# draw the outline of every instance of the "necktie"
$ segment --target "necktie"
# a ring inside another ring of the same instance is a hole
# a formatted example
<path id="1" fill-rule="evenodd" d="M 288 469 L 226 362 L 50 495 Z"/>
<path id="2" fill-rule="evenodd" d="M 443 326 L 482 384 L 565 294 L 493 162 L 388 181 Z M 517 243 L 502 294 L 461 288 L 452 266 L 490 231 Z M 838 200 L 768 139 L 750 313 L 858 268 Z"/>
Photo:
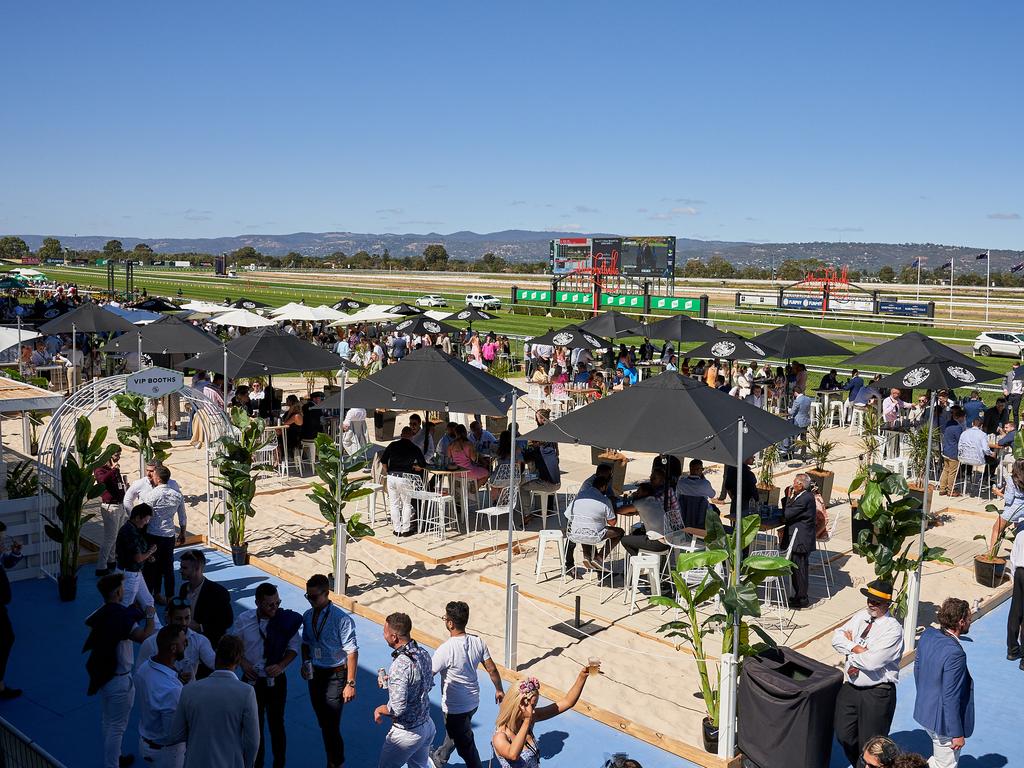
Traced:
<path id="1" fill-rule="evenodd" d="M 862 644 L 869 634 L 873 626 L 875 619 L 874 617 L 869 617 L 868 621 L 860 636 L 858 644 Z M 855 680 L 861 672 L 857 667 L 850 666 L 848 670 L 848 675 L 851 681 Z"/>

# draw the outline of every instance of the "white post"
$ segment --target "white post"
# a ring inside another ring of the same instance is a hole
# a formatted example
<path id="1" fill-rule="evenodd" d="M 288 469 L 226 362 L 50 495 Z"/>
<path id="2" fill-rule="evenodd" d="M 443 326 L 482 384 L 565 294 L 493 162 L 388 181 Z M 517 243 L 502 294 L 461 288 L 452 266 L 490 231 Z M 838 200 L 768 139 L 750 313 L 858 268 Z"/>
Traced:
<path id="1" fill-rule="evenodd" d="M 721 696 L 719 712 L 719 756 L 730 758 L 735 754 L 736 718 L 736 687 L 738 683 L 738 667 L 741 626 L 741 613 L 737 609 L 734 614 L 732 661 L 734 668 L 729 675 L 725 674 L 727 669 L 725 658 L 728 654 L 724 654 L 720 671 L 720 686 Z M 743 482 L 744 453 L 743 439 L 746 428 L 746 421 L 742 417 L 737 420 L 737 476 L 735 496 L 736 513 L 733 526 L 735 539 L 734 566 L 729 577 L 735 586 L 739 586 L 740 570 L 742 558 Z"/>
<path id="2" fill-rule="evenodd" d="M 223 365 L 224 369 L 223 376 L 223 398 L 225 411 L 227 410 L 229 405 L 228 394 L 228 352 L 226 346 L 226 342 L 223 345 Z M 273 391 L 271 391 L 271 404 L 273 404 Z M 141 359 L 140 361 L 140 369 L 141 367 Z"/>
<path id="3" fill-rule="evenodd" d="M 732 653 L 724 653 L 721 659 L 719 668 L 721 697 L 719 702 L 720 720 L 718 748 L 718 757 L 724 760 L 730 760 L 734 756 L 736 749 L 737 724 L 735 715 L 736 711 L 736 696 L 738 689 L 738 678 L 739 666 L 737 657 Z M 730 716 L 724 713 L 732 713 Z"/>
<path id="4" fill-rule="evenodd" d="M 920 301 L 921 275 L 921 267 L 922 257 L 918 257 L 917 262 L 917 293 L 916 300 Z"/>
<path id="5" fill-rule="evenodd" d="M 517 670 L 517 646 L 518 624 L 518 614 L 519 592 L 518 584 L 513 583 L 510 588 L 509 593 L 510 597 L 509 601 L 509 605 L 511 612 L 511 617 L 505 640 L 505 664 L 506 668 L 514 672 Z"/>
<path id="6" fill-rule="evenodd" d="M 19 375 L 23 375 L 22 348 L 22 327 L 21 314 L 17 314 L 18 344 L 18 369 Z"/>
<path id="7" fill-rule="evenodd" d="M 921 583 L 923 572 L 923 561 L 929 504 L 930 479 L 929 475 L 931 458 L 933 430 L 935 418 L 935 410 L 936 396 L 933 391 L 930 402 L 929 413 L 928 440 L 926 450 L 926 460 L 924 474 L 923 508 L 921 516 L 920 537 L 918 549 L 918 562 L 917 567 L 910 575 L 908 586 L 909 590 L 908 594 L 907 611 L 904 622 L 904 653 L 914 649 L 919 608 Z"/>
<path id="8" fill-rule="evenodd" d="M 336 512 L 335 531 L 335 547 L 334 592 L 338 595 L 344 595 L 346 590 L 346 583 L 345 576 L 347 569 L 347 530 L 341 523 L 341 503 L 339 498 L 338 508 Z M 341 475 L 345 459 L 343 447 L 342 432 L 342 425 L 345 407 L 344 403 L 347 374 L 347 368 L 343 368 L 339 401 L 338 443 L 339 459 L 338 473 L 336 480 L 336 496 L 340 495 Z"/>
<path id="9" fill-rule="evenodd" d="M 953 304 L 954 282 L 954 258 L 951 256 L 950 265 L 950 300 L 949 315 L 950 319 L 953 319 Z"/>
<path id="10" fill-rule="evenodd" d="M 990 254 L 990 250 L 986 250 L 986 296 L 985 319 L 987 323 L 989 319 L 989 312 L 990 290 L 991 285 L 990 274 L 991 261 Z"/>
<path id="11" fill-rule="evenodd" d="M 511 447 L 509 491 L 508 495 L 509 513 L 507 548 L 506 581 L 505 650 L 505 668 L 512 668 L 515 654 L 514 647 L 514 617 L 515 609 L 512 579 L 513 537 L 514 517 L 517 501 L 518 485 L 516 457 L 517 409 L 517 391 L 513 390 L 511 402 L 510 439 Z"/>

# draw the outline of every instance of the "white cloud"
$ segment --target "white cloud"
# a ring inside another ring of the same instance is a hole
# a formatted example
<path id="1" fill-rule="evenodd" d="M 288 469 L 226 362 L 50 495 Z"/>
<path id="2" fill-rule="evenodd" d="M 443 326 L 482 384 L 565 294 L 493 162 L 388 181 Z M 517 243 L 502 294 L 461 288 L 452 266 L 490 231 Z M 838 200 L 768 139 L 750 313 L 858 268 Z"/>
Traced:
<path id="1" fill-rule="evenodd" d="M 400 208 L 386 208 L 376 210 L 376 214 L 381 214 L 384 216 L 396 216 L 404 214 L 404 209 Z"/>
<path id="2" fill-rule="evenodd" d="M 1019 220 L 1022 218 L 1020 214 L 1015 212 L 995 212 L 987 215 L 987 218 L 991 220 L 1002 220 L 1006 221 L 1013 220 Z"/>
<path id="3" fill-rule="evenodd" d="M 862 232 L 865 230 L 861 227 L 853 226 L 842 226 L 840 227 L 828 227 L 827 231 L 839 233 L 855 233 Z"/>
<path id="4" fill-rule="evenodd" d="M 599 213 L 598 209 L 591 207 L 583 205 L 576 205 L 574 209 L 576 213 L 586 214 L 590 214 Z"/>

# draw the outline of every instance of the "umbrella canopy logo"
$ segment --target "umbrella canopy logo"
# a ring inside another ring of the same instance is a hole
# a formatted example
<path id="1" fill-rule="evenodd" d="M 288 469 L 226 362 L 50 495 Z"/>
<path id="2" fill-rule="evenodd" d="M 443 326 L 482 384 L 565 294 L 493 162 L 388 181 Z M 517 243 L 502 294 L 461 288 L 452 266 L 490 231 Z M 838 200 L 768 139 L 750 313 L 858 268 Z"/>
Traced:
<path id="1" fill-rule="evenodd" d="M 555 335 L 552 339 L 553 343 L 556 345 L 562 346 L 567 345 L 573 342 L 575 337 L 572 333 L 563 332 Z"/>
<path id="2" fill-rule="evenodd" d="M 441 333 L 441 327 L 436 323 L 432 322 L 423 322 L 423 328 L 432 333 Z"/>
<path id="3" fill-rule="evenodd" d="M 727 341 L 722 341 L 715 344 L 711 347 L 711 352 L 714 357 L 725 357 L 733 354 L 736 348 L 734 343 Z"/>
<path id="4" fill-rule="evenodd" d="M 916 388 L 929 377 L 929 369 L 924 367 L 923 367 L 910 370 L 903 378 L 902 382 L 905 387 L 910 388 Z"/>
<path id="5" fill-rule="evenodd" d="M 53 319 L 57 317 L 61 314 L 60 310 L 56 308 L 52 308 L 47 310 L 43 312 L 43 317 L 47 319 Z"/>
<path id="6" fill-rule="evenodd" d="M 600 348 L 601 344 L 596 338 L 585 333 L 584 336 L 590 344 L 596 348 Z"/>
<path id="7" fill-rule="evenodd" d="M 464 320 L 470 317 L 472 313 L 469 311 L 463 311 L 457 314 L 457 319 Z"/>
<path id="8" fill-rule="evenodd" d="M 254 302 L 250 301 L 246 301 L 241 303 L 243 308 L 251 310 L 256 308 L 256 304 Z"/>
<path id="9" fill-rule="evenodd" d="M 410 320 L 406 320 L 396 326 L 396 330 L 402 330 L 412 325 L 416 321 Z"/>
<path id="10" fill-rule="evenodd" d="M 976 381 L 976 376 L 963 367 L 957 366 L 951 366 L 946 369 L 950 375 L 960 381 L 966 383 L 972 383 Z"/>
<path id="11" fill-rule="evenodd" d="M 765 356 L 765 353 L 763 349 L 755 344 L 750 342 L 745 342 L 746 346 L 760 356 Z"/>
<path id="12" fill-rule="evenodd" d="M 352 301 L 346 301 L 348 302 L 344 302 L 344 305 L 349 308 L 357 308 L 360 306 L 358 302 Z"/>

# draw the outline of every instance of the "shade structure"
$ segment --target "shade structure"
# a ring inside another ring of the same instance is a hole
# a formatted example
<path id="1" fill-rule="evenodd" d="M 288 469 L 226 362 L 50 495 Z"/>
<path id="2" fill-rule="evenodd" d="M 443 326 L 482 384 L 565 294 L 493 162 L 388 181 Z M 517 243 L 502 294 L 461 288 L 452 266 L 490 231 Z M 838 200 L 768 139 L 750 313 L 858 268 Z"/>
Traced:
<path id="1" fill-rule="evenodd" d="M 214 315 L 225 311 L 225 306 L 209 302 L 198 300 L 192 300 L 182 305 L 181 309 L 194 312 L 200 314 Z"/>
<path id="2" fill-rule="evenodd" d="M 391 305 L 386 310 L 392 314 L 406 316 L 421 314 L 423 311 L 404 302 L 396 305 Z"/>
<path id="3" fill-rule="evenodd" d="M 850 355 L 851 351 L 836 343 L 794 324 L 787 324 L 753 337 L 748 340 L 760 346 L 774 349 L 779 357 L 788 360 L 803 357 Z"/>
<path id="4" fill-rule="evenodd" d="M 182 308 L 160 297 L 151 297 L 143 301 L 137 302 L 130 305 L 131 308 L 145 311 L 162 313 L 163 312 L 179 312 Z"/>
<path id="5" fill-rule="evenodd" d="M 388 311 L 390 307 L 383 305 L 371 305 L 359 311 L 331 323 L 330 326 L 334 327 L 368 323 L 386 322 L 398 319 L 403 316 Z"/>
<path id="6" fill-rule="evenodd" d="M 801 430 L 793 424 L 757 407 L 674 372 L 666 372 L 573 411 L 524 435 L 524 439 L 552 442 L 579 443 L 605 448 L 677 455 L 734 465 L 765 448 L 798 434 Z M 747 430 L 744 436 L 744 457 L 737 456 L 737 422 L 740 417 L 746 419 Z"/>
<path id="7" fill-rule="evenodd" d="M 720 332 L 718 336 L 691 350 L 687 354 L 691 357 L 700 358 L 705 357 L 717 359 L 740 360 L 763 359 L 770 355 L 778 355 L 777 351 L 773 348 L 743 338 L 730 332 Z"/>
<path id="8" fill-rule="evenodd" d="M 42 310 L 37 313 L 34 306 L 25 305 L 26 310 L 22 315 L 23 318 L 29 318 L 34 322 L 44 322 L 47 320 L 52 320 L 70 311 L 71 307 L 64 301 L 58 301 L 48 306 L 44 306 Z"/>
<path id="9" fill-rule="evenodd" d="M 0 327 L 0 351 L 4 351 L 19 344 L 31 343 L 37 339 L 42 338 L 42 335 L 30 329 L 26 328 L 19 329 L 8 327 Z"/>
<path id="10" fill-rule="evenodd" d="M 974 366 L 975 360 L 934 339 L 918 332 L 909 332 L 843 361 L 842 365 L 850 367 L 861 367 L 870 365 L 891 367 L 900 369 L 929 358 L 940 359 L 950 363 L 969 366 Z"/>
<path id="11" fill-rule="evenodd" d="M 883 377 L 875 386 L 881 389 L 896 387 L 902 389 L 950 389 L 973 386 L 979 382 L 1001 378 L 1000 374 L 975 366 L 970 366 L 948 361 L 933 355 L 901 370 Z"/>
<path id="12" fill-rule="evenodd" d="M 392 330 L 404 333 L 422 335 L 426 333 L 433 334 L 446 333 L 450 334 L 457 333 L 458 329 L 442 321 L 432 319 L 423 314 L 395 321 L 387 326 L 386 330 Z"/>
<path id="13" fill-rule="evenodd" d="M 652 339 L 679 343 L 684 342 L 704 342 L 715 338 L 721 333 L 709 325 L 682 314 L 665 318 L 656 322 L 636 327 L 635 333 Z"/>
<path id="14" fill-rule="evenodd" d="M 103 309 L 127 320 L 134 325 L 142 325 L 154 322 L 164 316 L 156 312 L 151 312 L 139 309 L 109 305 L 105 305 Z"/>
<path id="15" fill-rule="evenodd" d="M 275 321 L 281 321 L 288 320 L 306 322 L 332 321 L 346 318 L 347 314 L 324 306 L 313 307 L 299 304 L 294 304 L 275 310 L 272 314 Z"/>
<path id="16" fill-rule="evenodd" d="M 363 308 L 369 306 L 366 302 L 363 302 L 353 298 L 346 297 L 338 301 L 331 305 L 332 308 L 338 310 L 346 312 Z"/>
<path id="17" fill-rule="evenodd" d="M 16 268 L 9 270 L 11 273 L 20 275 L 26 278 L 41 278 L 46 276 L 41 272 L 31 268 Z"/>
<path id="18" fill-rule="evenodd" d="M 581 329 L 592 334 L 606 338 L 611 339 L 634 334 L 635 329 L 643 324 L 615 310 L 610 310 L 579 324 Z"/>
<path id="19" fill-rule="evenodd" d="M 165 316 L 142 328 L 138 328 L 109 341 L 102 347 L 102 351 L 112 353 L 139 352 L 141 338 L 141 352 L 149 354 L 196 354 L 212 350 L 222 350 L 221 341 L 196 327 L 173 316 Z"/>
<path id="20" fill-rule="evenodd" d="M 236 309 L 254 310 L 271 306 L 269 304 L 256 300 L 241 297 L 233 302 L 228 303 L 227 306 Z"/>
<path id="21" fill-rule="evenodd" d="M 446 316 L 444 319 L 450 322 L 466 322 L 470 324 L 477 321 L 487 321 L 496 319 L 496 316 L 474 307 L 466 307 L 464 309 Z"/>
<path id="22" fill-rule="evenodd" d="M 585 349 L 589 350 L 608 349 L 612 347 L 611 342 L 585 331 L 576 325 L 570 324 L 560 329 L 551 331 L 545 334 L 530 339 L 526 342 L 535 345 L 561 346 L 570 349 Z"/>
<path id="23" fill-rule="evenodd" d="M 497 416 L 506 414 L 511 406 L 513 392 L 519 397 L 526 393 L 507 382 L 443 352 L 435 347 L 424 347 L 409 354 L 401 362 L 391 365 L 345 389 L 345 407 L 382 408 L 397 410 L 448 410 L 459 413 L 475 413 Z M 337 409 L 340 405 L 340 394 L 334 394 L 319 406 L 323 409 Z"/>
<path id="24" fill-rule="evenodd" d="M 40 331 L 47 334 L 56 333 L 70 333 L 74 331 L 86 333 L 99 333 L 106 332 L 113 333 L 133 331 L 135 327 L 130 321 L 102 308 L 96 304 L 89 301 L 74 309 L 38 327 Z"/>
<path id="25" fill-rule="evenodd" d="M 224 350 L 227 350 L 227 376 L 234 378 L 242 376 L 258 376 L 324 370 L 335 370 L 351 366 L 339 356 L 274 327 L 268 327 L 245 335 L 231 341 L 221 347 L 185 360 L 176 367 L 183 369 L 205 370 L 221 373 L 225 372 Z"/>
<path id="26" fill-rule="evenodd" d="M 276 318 L 285 315 L 290 312 L 299 308 L 304 308 L 307 306 L 300 302 L 288 302 L 288 303 L 272 310 L 268 314 L 271 316 Z"/>
<path id="27" fill-rule="evenodd" d="M 242 309 L 233 309 L 211 317 L 210 322 L 220 325 L 237 327 L 242 328 L 257 328 L 275 325 L 275 320 L 263 317 L 252 312 Z"/>
<path id="28" fill-rule="evenodd" d="M 25 288 L 26 283 L 13 277 L 6 277 L 0 280 L 0 290 L 16 290 Z"/>

